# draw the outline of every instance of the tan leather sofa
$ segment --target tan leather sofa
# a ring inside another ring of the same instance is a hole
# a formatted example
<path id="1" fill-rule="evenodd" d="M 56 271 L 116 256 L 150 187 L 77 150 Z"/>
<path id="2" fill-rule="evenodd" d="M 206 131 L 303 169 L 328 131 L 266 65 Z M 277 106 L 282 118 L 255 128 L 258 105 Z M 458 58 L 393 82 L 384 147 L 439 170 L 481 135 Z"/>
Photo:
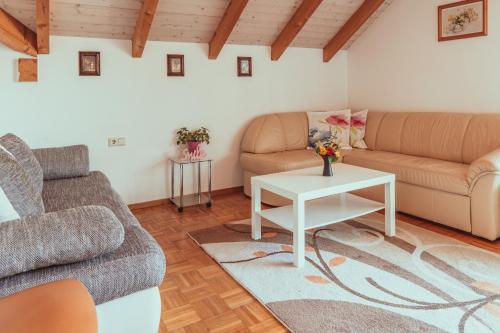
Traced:
<path id="1" fill-rule="evenodd" d="M 369 112 L 365 139 L 368 149 L 344 151 L 343 163 L 395 173 L 397 177 L 396 196 L 397 210 L 403 212 L 465 231 L 490 240 L 500 238 L 500 114 L 484 114 L 405 112 Z M 308 120 L 305 112 L 264 115 L 254 119 L 246 130 L 241 147 L 241 162 L 244 173 L 244 191 L 250 196 L 250 180 L 252 176 L 322 165 L 322 160 L 311 150 L 307 150 Z M 356 193 L 375 200 L 383 201 L 383 187 L 375 187 Z M 285 204 L 287 200 L 265 191 L 261 196 L 264 202 L 277 206 Z"/>

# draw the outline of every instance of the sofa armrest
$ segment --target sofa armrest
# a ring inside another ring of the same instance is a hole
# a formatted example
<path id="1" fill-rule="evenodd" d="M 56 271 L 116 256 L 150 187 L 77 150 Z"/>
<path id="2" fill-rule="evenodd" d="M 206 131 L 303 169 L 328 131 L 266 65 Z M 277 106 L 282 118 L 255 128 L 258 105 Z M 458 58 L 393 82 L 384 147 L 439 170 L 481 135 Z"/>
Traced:
<path id="1" fill-rule="evenodd" d="M 71 146 L 52 148 L 33 149 L 33 152 L 35 156 L 42 168 L 43 172 L 44 180 L 49 180 L 67 178 L 87 176 L 89 175 L 89 154 L 88 147 L 84 145 L 76 145 Z"/>
<path id="2" fill-rule="evenodd" d="M 85 206 L 61 211 L 43 214 L 39 216 L 31 216 L 6 222 L 0 223 L 0 278 L 6 277 L 40 268 L 77 262 L 87 260 L 115 250 L 120 247 L 124 239 L 124 230 L 122 225 L 113 213 L 107 208 L 99 206 Z"/>
<path id="3" fill-rule="evenodd" d="M 500 173 L 500 148 L 476 160 L 471 164 L 469 168 L 467 177 L 469 184 L 474 185 L 479 178 L 483 175 L 490 173 Z"/>

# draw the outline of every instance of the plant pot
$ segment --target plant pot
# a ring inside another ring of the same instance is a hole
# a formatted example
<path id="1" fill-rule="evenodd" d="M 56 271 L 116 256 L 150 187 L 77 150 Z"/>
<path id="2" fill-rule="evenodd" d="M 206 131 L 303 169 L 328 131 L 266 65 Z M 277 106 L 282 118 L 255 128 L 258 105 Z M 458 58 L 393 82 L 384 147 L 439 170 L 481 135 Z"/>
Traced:
<path id="1" fill-rule="evenodd" d="M 327 156 L 324 156 L 323 159 L 324 163 L 323 176 L 329 177 L 333 176 L 332 164 Z"/>
<path id="2" fill-rule="evenodd" d="M 200 144 L 200 142 L 196 141 L 188 141 L 187 144 L 188 148 L 188 152 L 191 153 L 195 152 L 199 146 Z"/>

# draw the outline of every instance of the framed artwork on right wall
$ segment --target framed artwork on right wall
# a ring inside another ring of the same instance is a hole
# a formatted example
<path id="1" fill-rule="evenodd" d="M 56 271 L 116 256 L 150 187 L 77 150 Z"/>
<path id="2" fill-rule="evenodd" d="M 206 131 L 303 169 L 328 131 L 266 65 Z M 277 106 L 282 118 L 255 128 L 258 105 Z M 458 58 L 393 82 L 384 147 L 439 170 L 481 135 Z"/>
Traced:
<path id="1" fill-rule="evenodd" d="M 488 32 L 488 0 L 467 0 L 439 6 L 438 9 L 438 41 L 446 41 L 474 37 L 487 36 Z"/>

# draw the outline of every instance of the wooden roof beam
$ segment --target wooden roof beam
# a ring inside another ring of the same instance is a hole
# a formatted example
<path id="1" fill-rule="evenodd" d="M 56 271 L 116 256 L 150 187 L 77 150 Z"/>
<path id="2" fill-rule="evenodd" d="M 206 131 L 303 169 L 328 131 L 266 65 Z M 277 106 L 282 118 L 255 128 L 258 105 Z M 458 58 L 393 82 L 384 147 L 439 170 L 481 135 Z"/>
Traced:
<path id="1" fill-rule="evenodd" d="M 49 0 L 36 0 L 36 30 L 37 40 L 38 54 L 49 54 L 50 48 L 50 17 Z"/>
<path id="2" fill-rule="evenodd" d="M 37 49 L 37 38 L 36 34 L 0 7 L 0 42 L 1 42 L 13 50 L 27 54 L 36 57 L 38 52 Z"/>
<path id="3" fill-rule="evenodd" d="M 132 41 L 132 57 L 138 58 L 142 57 L 143 52 L 148 39 L 148 37 L 157 7 L 159 0 L 144 0 L 139 14 L 135 29 L 134 35 Z"/>
<path id="4" fill-rule="evenodd" d="M 278 60 L 301 30 L 309 19 L 313 14 L 321 3 L 323 0 L 303 0 L 303 1 L 287 24 L 283 29 L 277 38 L 274 42 L 271 47 L 271 60 Z"/>
<path id="5" fill-rule="evenodd" d="M 229 37 L 247 4 L 249 0 L 232 0 L 228 6 L 225 13 L 220 22 L 209 44 L 209 48 L 208 59 L 216 59 L 226 42 Z"/>
<path id="6" fill-rule="evenodd" d="M 365 0 L 364 2 L 345 24 L 323 49 L 323 59 L 325 63 L 332 59 L 336 54 L 350 39 L 385 1 L 386 0 Z"/>

